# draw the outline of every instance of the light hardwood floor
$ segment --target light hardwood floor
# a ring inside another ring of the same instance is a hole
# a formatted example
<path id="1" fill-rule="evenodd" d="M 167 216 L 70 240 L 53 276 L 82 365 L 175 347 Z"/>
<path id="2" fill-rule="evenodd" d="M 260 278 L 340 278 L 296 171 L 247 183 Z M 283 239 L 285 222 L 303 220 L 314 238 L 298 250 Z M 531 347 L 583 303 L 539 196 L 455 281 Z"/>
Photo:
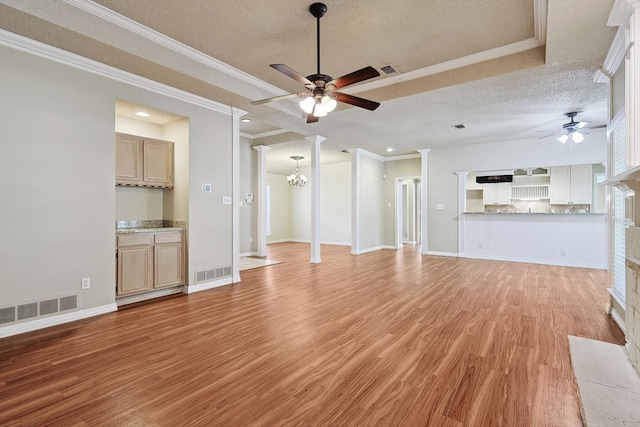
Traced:
<path id="1" fill-rule="evenodd" d="M 83 321 L 0 340 L 0 425 L 82 426 L 87 425 L 180 426 L 312 425 L 317 426 L 580 426 L 579 403 L 571 369 L 567 335 L 574 335 L 623 344 L 623 334 L 605 313 L 607 272 L 595 270 L 418 255 L 413 246 L 352 256 L 348 247 L 322 246 L 322 264 L 309 264 L 309 245 L 288 243 L 269 246 L 270 257 L 284 263 L 242 272 L 242 283 L 190 295 L 164 299 Z"/>

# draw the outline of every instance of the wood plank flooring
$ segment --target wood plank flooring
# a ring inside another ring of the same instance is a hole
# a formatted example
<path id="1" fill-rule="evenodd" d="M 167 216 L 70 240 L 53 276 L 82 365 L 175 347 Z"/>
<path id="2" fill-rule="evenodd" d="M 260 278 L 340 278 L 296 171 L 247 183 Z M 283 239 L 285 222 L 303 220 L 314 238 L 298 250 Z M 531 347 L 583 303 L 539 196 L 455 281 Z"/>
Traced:
<path id="1" fill-rule="evenodd" d="M 269 426 L 292 425 L 327 426 L 581 426 L 577 393 L 571 370 L 567 334 L 622 344 L 625 337 L 605 312 L 607 272 L 596 270 L 418 255 L 413 246 L 352 256 L 348 247 L 322 246 L 322 264 L 309 264 L 309 245 L 294 243 L 269 245 L 270 257 L 284 263 L 243 272 L 240 284 L 189 295 L 172 297 L 90 319 L 0 340 L 0 426 L 72 426 L 95 425 L 134 426 Z"/>

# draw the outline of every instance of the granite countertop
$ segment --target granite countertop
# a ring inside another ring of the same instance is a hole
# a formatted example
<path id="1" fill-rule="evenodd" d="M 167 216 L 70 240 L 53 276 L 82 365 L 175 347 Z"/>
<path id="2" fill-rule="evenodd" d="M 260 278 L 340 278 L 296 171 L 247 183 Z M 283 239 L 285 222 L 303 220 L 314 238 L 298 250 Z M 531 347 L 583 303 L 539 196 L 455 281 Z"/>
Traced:
<path id="1" fill-rule="evenodd" d="M 156 228 L 124 228 L 116 229 L 116 234 L 127 234 L 140 233 L 161 232 L 179 231 L 183 231 L 186 229 L 183 227 L 158 227 Z"/>
<path id="2" fill-rule="evenodd" d="M 547 212 L 489 212 L 463 212 L 463 214 L 476 215 L 607 215 L 604 213 L 591 213 L 567 212 L 569 213 L 561 212 L 553 212 L 555 213 Z"/>
<path id="3" fill-rule="evenodd" d="M 126 221 L 116 221 L 116 234 L 127 234 L 140 233 L 159 232 L 182 231 L 186 230 L 186 225 L 185 221 L 163 220 L 128 220 Z"/>

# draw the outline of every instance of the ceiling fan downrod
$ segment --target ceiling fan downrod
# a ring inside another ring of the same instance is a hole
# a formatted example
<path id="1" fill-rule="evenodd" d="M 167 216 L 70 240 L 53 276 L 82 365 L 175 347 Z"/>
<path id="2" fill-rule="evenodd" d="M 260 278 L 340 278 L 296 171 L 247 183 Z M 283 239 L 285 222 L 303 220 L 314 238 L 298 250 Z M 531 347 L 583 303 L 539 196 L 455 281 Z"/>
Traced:
<path id="1" fill-rule="evenodd" d="M 320 18 L 324 16 L 327 11 L 327 6 L 322 3 L 313 3 L 309 9 L 311 13 L 317 20 L 317 74 L 320 75 Z"/>

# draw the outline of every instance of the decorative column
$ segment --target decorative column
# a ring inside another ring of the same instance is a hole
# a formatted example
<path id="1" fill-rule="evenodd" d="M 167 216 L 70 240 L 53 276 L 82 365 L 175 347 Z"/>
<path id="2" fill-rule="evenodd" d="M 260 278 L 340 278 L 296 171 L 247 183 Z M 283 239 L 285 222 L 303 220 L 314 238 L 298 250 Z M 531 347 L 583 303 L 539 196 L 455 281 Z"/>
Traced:
<path id="1" fill-rule="evenodd" d="M 416 150 L 421 154 L 421 179 L 422 183 L 421 190 L 421 199 L 422 203 L 421 216 L 421 237 L 422 245 L 421 254 L 425 255 L 428 254 L 428 231 L 429 227 L 428 218 L 429 205 L 428 192 L 429 183 L 428 178 L 428 155 L 431 149 Z"/>
<path id="2" fill-rule="evenodd" d="M 267 151 L 271 149 L 271 147 L 261 145 L 252 147 L 258 152 L 257 189 L 256 201 L 257 205 L 257 255 L 261 257 L 267 257 L 266 237 L 267 239 L 266 232 L 267 227 L 266 220 L 266 214 L 267 210 L 266 201 L 266 189 L 267 185 L 266 174 L 266 163 Z"/>
<path id="3" fill-rule="evenodd" d="M 240 282 L 239 265 L 240 260 L 239 205 L 240 200 L 239 196 L 240 176 L 239 172 L 240 166 L 240 140 L 239 142 L 240 134 L 239 127 L 240 117 L 248 113 L 245 111 L 232 107 L 232 203 L 232 282 L 236 283 Z"/>
<path id="4" fill-rule="evenodd" d="M 310 263 L 321 263 L 320 250 L 320 144 L 327 138 L 317 135 L 305 137 L 311 144 L 311 172 L 310 176 L 311 192 L 311 254 Z"/>
<path id="5" fill-rule="evenodd" d="M 464 242 L 464 226 L 463 213 L 466 212 L 466 180 L 468 173 L 467 171 L 462 171 L 460 172 L 455 172 L 458 176 L 458 255 L 463 255 L 465 251 Z"/>

